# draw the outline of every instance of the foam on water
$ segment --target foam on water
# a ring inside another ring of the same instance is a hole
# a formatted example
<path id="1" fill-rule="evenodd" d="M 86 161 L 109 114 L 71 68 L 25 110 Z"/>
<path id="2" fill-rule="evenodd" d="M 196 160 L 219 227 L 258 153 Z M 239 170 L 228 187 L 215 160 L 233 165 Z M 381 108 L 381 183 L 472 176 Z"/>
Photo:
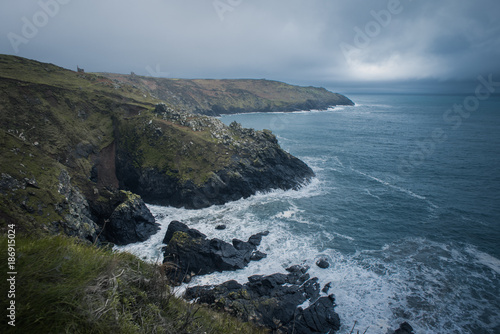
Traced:
<path id="1" fill-rule="evenodd" d="M 480 286 L 490 283 L 497 292 L 499 288 L 496 278 L 500 269 L 500 261 L 469 246 L 465 247 L 436 243 L 423 238 L 403 240 L 386 245 L 378 250 L 360 251 L 348 256 L 330 248 L 325 248 L 321 240 L 339 237 L 354 241 L 354 238 L 319 228 L 312 222 L 299 235 L 293 228 L 305 222 L 304 211 L 293 201 L 322 194 L 321 183 L 315 181 L 298 191 L 274 191 L 223 205 L 197 210 L 190 210 L 150 205 L 148 206 L 161 226 L 161 231 L 145 242 L 116 248 L 122 251 L 129 251 L 149 261 L 161 260 L 160 251 L 162 239 L 171 220 L 179 220 L 204 233 L 210 238 L 216 237 L 229 242 L 234 238 L 245 240 L 251 235 L 268 229 L 271 233 L 263 238 L 259 250 L 268 254 L 267 258 L 249 264 L 247 268 L 233 272 L 226 272 L 194 277 L 189 286 L 218 284 L 232 279 L 245 284 L 249 275 L 264 275 L 279 272 L 286 273 L 285 268 L 295 264 L 304 264 L 310 266 L 310 277 L 318 277 L 322 286 L 331 282 L 330 292 L 335 294 L 337 307 L 343 326 L 340 333 L 348 333 L 356 320 L 356 328 L 362 330 L 369 328 L 368 333 L 385 333 L 388 329 L 395 328 L 403 321 L 409 321 L 418 333 L 473 333 L 478 329 L 490 328 L 493 334 L 500 322 L 498 306 L 492 307 L 495 291 L 483 291 Z M 314 264 L 321 257 L 326 257 L 330 264 L 329 268 L 321 269 Z M 215 226 L 222 223 L 228 227 L 224 230 L 216 230 Z M 184 285 L 181 292 L 189 285 Z"/>
<path id="2" fill-rule="evenodd" d="M 490 268 L 498 274 L 500 275 L 500 260 L 486 253 L 482 252 L 471 246 L 467 247 L 467 252 L 472 255 L 477 259 L 477 262 Z"/>

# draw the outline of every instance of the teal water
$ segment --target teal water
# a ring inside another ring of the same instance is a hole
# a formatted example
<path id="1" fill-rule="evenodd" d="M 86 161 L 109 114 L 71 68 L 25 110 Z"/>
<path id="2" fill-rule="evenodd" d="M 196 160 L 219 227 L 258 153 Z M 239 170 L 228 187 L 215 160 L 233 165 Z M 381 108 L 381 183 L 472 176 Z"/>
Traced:
<path id="1" fill-rule="evenodd" d="M 161 246 L 161 239 L 170 220 L 181 220 L 211 237 L 217 237 L 228 241 L 235 237 L 244 239 L 254 233 L 269 229 L 271 233 L 263 239 L 261 250 L 268 253 L 267 259 L 253 263 L 246 269 L 232 273 L 220 273 L 196 278 L 192 284 L 216 284 L 232 278 L 244 282 L 251 274 L 268 274 L 283 270 L 290 264 L 305 263 L 311 266 L 310 275 L 318 276 L 323 284 L 331 282 L 343 326 L 340 333 L 349 333 L 356 320 L 359 332 L 382 333 L 404 321 L 409 321 L 418 333 L 500 333 L 500 98 L 492 97 L 483 101 L 470 115 L 447 112 L 455 104 L 461 105 L 467 96 L 381 95 L 351 95 L 357 106 L 310 112 L 228 115 L 220 119 L 227 124 L 236 121 L 247 127 L 273 130 L 282 147 L 310 165 L 316 173 L 316 179 L 298 191 L 275 191 L 224 205 L 195 211 L 155 206 L 149 206 L 164 227 L 160 233 L 145 243 L 128 248 L 153 260 Z M 319 269 L 313 264 L 321 256 L 327 257 L 332 265 L 327 269 Z M 222 231 L 215 230 L 214 225 L 224 223 L 229 227 Z"/>

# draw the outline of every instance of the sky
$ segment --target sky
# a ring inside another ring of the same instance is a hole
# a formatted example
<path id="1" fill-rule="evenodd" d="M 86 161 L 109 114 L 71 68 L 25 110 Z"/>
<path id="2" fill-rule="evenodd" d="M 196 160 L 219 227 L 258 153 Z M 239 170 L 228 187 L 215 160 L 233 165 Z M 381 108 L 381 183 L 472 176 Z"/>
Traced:
<path id="1" fill-rule="evenodd" d="M 466 93 L 474 89 L 479 75 L 500 81 L 500 0 L 234 0 L 2 0 L 0 4 L 0 52 L 51 63 L 74 70 L 79 66 L 89 72 L 135 73 L 139 75 L 175 78 L 262 78 L 306 86 L 320 86 L 339 93 Z"/>

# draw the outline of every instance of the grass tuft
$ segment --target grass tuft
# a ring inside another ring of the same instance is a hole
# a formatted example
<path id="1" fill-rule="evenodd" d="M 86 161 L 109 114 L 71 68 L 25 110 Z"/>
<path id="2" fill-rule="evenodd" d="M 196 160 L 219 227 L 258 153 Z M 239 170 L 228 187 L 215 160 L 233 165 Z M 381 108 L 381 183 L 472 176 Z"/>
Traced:
<path id="1" fill-rule="evenodd" d="M 18 273 L 16 277 L 16 328 L 8 326 L 6 316 L 2 321 L 2 333 L 177 333 L 265 333 L 265 331 L 225 314 L 198 305 L 190 304 L 173 294 L 166 280 L 163 266 L 146 263 L 131 254 L 123 253 L 115 253 L 109 250 L 82 243 L 77 239 L 60 236 L 43 238 L 37 240 L 16 236 L 16 269 Z M 0 241 L 1 249 L 7 249 L 7 238 L 3 237 Z M 7 281 L 2 279 L 0 286 L 2 291 L 8 291 Z M 1 263 L 7 263 L 7 252 L 0 252 Z M 8 300 L 2 298 L 2 308 L 6 309 Z"/>

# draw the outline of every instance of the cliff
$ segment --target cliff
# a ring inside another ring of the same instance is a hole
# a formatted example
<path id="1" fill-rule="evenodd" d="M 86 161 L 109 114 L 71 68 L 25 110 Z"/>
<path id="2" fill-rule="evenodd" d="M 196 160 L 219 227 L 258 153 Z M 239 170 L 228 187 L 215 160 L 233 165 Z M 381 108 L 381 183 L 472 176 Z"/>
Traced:
<path id="1" fill-rule="evenodd" d="M 116 85 L 128 84 L 142 91 L 149 96 L 155 97 L 183 111 L 208 115 L 255 112 L 282 112 L 317 109 L 324 109 L 338 105 L 354 105 L 352 101 L 343 95 L 331 92 L 323 88 L 313 87 L 303 87 L 291 85 L 282 82 L 266 80 L 240 79 L 234 80 L 226 79 L 222 80 L 202 79 L 178 79 L 156 78 L 133 75 L 102 73 L 101 75 L 112 80 Z"/>
<path id="2" fill-rule="evenodd" d="M 8 223 L 15 223 L 20 232 L 33 233 L 65 234 L 94 242 L 97 238 L 115 243 L 127 243 L 143 240 L 158 229 L 142 201 L 188 208 L 199 208 L 247 197 L 258 191 L 265 191 L 276 188 L 289 189 L 298 187 L 314 175 L 310 168 L 301 161 L 282 150 L 272 132 L 245 129 L 236 123 L 227 126 L 212 117 L 191 114 L 156 98 L 146 95 L 142 89 L 126 84 L 118 84 L 105 76 L 74 72 L 52 65 L 12 56 L 0 56 L 0 214 L 2 231 Z M 114 233 L 118 229 L 127 229 L 122 233 Z"/>

